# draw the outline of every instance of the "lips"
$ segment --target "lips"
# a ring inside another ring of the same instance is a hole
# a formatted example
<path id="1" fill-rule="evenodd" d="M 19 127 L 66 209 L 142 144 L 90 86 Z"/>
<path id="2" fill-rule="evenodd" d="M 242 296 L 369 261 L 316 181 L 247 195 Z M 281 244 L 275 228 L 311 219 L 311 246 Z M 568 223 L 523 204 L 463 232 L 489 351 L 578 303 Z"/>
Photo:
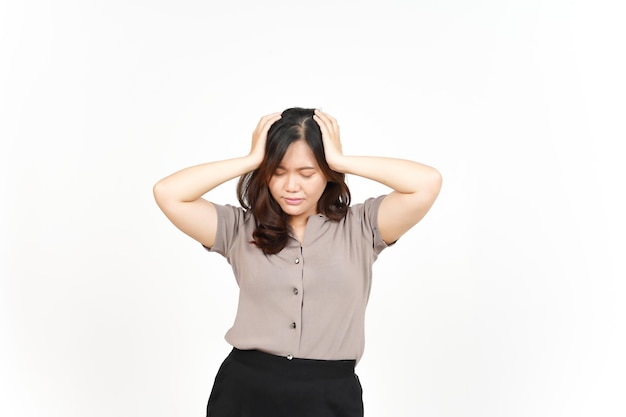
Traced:
<path id="1" fill-rule="evenodd" d="M 297 205 L 301 203 L 303 199 L 299 198 L 285 198 L 284 200 L 287 204 L 292 205 Z"/>

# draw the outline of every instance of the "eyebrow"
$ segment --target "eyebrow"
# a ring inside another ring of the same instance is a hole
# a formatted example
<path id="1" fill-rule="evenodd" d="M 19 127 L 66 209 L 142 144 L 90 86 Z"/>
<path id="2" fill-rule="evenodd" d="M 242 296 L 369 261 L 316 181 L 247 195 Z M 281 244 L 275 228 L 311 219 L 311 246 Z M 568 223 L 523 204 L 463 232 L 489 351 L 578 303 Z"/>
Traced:
<path id="1" fill-rule="evenodd" d="M 314 170 L 317 168 L 310 166 L 304 166 L 306 167 L 301 167 L 296 169 L 297 171 L 310 170 Z M 286 170 L 286 168 L 281 165 L 280 165 L 276 168 L 279 169 Z"/>

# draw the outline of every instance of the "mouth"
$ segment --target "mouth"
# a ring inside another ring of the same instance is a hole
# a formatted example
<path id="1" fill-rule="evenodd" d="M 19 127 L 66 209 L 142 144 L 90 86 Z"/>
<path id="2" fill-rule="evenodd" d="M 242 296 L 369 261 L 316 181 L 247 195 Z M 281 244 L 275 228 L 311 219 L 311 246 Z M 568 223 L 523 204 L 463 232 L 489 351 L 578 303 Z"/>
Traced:
<path id="1" fill-rule="evenodd" d="M 284 201 L 289 205 L 297 205 L 301 203 L 303 199 L 299 198 L 284 198 Z"/>

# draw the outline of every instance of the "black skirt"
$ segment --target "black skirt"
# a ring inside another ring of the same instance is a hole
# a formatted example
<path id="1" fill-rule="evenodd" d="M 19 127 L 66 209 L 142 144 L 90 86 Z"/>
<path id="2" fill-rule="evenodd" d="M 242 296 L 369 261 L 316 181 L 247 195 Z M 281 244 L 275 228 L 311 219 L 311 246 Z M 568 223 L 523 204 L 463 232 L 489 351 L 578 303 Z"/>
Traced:
<path id="1" fill-rule="evenodd" d="M 207 417 L 363 417 L 362 389 L 358 378 L 354 371 L 355 360 L 317 360 L 280 357 L 254 350 L 243 350 L 233 349 L 219 369 L 209 399 L 207 409 Z"/>

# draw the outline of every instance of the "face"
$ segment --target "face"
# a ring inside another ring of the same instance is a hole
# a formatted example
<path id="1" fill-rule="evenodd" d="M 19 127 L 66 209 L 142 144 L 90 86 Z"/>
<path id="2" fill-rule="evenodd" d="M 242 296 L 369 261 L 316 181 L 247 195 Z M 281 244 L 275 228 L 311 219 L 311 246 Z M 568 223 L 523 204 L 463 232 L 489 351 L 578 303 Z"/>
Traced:
<path id="1" fill-rule="evenodd" d="M 317 203 L 326 187 L 327 181 L 318 164 L 310 148 L 304 140 L 298 140 L 289 146 L 280 164 L 269 181 L 269 187 L 271 195 L 278 203 L 284 212 L 290 216 L 290 221 L 292 225 L 305 221 L 311 215 L 317 214 Z"/>

